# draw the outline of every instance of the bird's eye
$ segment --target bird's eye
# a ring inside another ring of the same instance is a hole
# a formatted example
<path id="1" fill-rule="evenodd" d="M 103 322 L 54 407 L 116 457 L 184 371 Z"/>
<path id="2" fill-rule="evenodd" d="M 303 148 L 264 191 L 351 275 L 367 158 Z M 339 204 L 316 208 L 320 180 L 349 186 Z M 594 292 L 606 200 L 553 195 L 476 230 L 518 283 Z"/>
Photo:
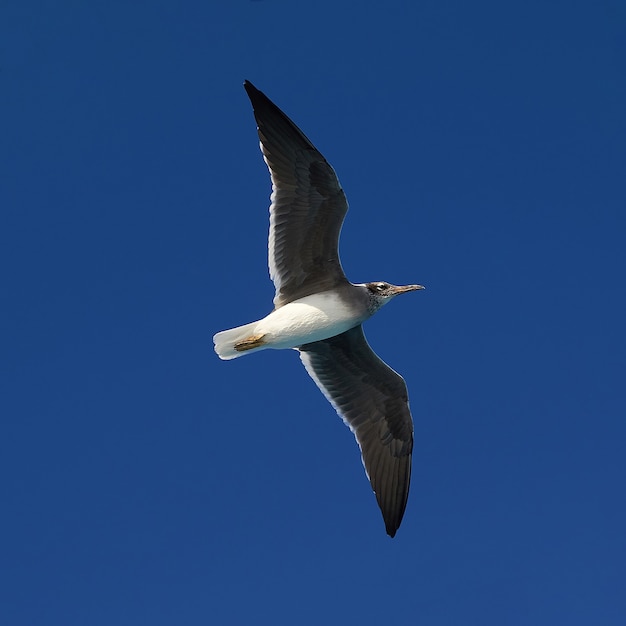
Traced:
<path id="1" fill-rule="evenodd" d="M 376 289 L 379 291 L 384 291 L 386 287 L 385 283 L 379 283 L 378 285 L 377 283 Z"/>

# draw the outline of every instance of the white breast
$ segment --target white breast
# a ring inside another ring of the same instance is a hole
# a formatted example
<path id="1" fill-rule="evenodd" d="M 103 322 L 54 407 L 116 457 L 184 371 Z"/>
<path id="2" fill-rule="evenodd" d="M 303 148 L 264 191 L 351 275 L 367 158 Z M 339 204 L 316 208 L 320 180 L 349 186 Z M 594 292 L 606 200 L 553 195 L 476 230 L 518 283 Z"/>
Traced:
<path id="1" fill-rule="evenodd" d="M 309 296 L 287 304 L 274 311 L 258 323 L 255 332 L 264 336 L 265 342 L 272 348 L 290 348 L 331 337 L 344 332 L 363 320 L 355 316 L 353 312 L 336 293 L 328 291 Z"/>

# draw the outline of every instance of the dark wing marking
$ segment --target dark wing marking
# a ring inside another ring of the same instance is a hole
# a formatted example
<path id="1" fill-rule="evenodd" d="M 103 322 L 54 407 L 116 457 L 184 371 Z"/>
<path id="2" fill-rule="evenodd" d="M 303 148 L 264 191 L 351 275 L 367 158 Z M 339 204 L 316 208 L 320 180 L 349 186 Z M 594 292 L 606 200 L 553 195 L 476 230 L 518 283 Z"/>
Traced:
<path id="1" fill-rule="evenodd" d="M 301 359 L 307 371 L 355 435 L 361 450 L 363 463 L 383 516 L 388 534 L 393 537 L 400 525 L 406 506 L 409 490 L 413 441 L 413 425 L 409 409 L 407 388 L 403 378 L 383 362 L 371 349 L 360 325 L 344 333 L 325 340 L 304 345 L 299 348 Z"/>
<path id="2" fill-rule="evenodd" d="M 339 234 L 348 207 L 345 195 L 331 166 L 293 122 L 259 90 L 246 80 L 244 86 L 252 104 L 257 123 L 262 153 L 270 172 L 273 190 L 271 196 L 269 246 L 269 270 L 276 289 L 274 303 L 276 308 L 297 299 L 333 288 L 347 281 L 341 266 L 338 251 Z"/>

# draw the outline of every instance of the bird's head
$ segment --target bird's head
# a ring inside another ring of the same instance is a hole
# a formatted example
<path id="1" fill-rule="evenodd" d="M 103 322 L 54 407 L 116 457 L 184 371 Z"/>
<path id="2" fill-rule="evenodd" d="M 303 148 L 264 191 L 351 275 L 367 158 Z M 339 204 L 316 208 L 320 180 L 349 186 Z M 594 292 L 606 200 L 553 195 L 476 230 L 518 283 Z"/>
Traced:
<path id="1" fill-rule="evenodd" d="M 418 285 L 396 286 L 383 281 L 365 283 L 365 287 L 368 291 L 370 296 L 370 300 L 374 306 L 375 311 L 387 303 L 393 298 L 398 295 L 412 291 L 424 289 L 424 286 Z"/>

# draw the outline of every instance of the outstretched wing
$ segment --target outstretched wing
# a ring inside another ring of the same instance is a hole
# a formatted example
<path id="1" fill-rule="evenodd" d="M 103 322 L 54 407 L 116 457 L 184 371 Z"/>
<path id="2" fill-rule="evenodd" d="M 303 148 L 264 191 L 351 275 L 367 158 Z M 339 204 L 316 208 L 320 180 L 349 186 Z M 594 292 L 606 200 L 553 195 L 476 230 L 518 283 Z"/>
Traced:
<path id="1" fill-rule="evenodd" d="M 406 506 L 409 490 L 413 441 L 413 425 L 408 403 L 408 392 L 403 378 L 383 362 L 371 349 L 360 325 L 339 335 L 325 340 L 303 345 L 299 348 L 301 359 L 307 371 L 355 435 L 361 450 L 363 463 L 383 516 L 388 534 L 393 537 L 400 525 Z"/>
<path id="2" fill-rule="evenodd" d="M 273 190 L 271 196 L 269 246 L 269 270 L 276 289 L 274 304 L 276 308 L 294 300 L 330 289 L 347 282 L 339 260 L 338 243 L 341 227 L 348 208 L 346 198 L 332 167 L 298 128 L 279 108 L 249 82 L 245 81 L 244 86 L 252 104 L 257 123 L 262 153 L 270 172 Z"/>

